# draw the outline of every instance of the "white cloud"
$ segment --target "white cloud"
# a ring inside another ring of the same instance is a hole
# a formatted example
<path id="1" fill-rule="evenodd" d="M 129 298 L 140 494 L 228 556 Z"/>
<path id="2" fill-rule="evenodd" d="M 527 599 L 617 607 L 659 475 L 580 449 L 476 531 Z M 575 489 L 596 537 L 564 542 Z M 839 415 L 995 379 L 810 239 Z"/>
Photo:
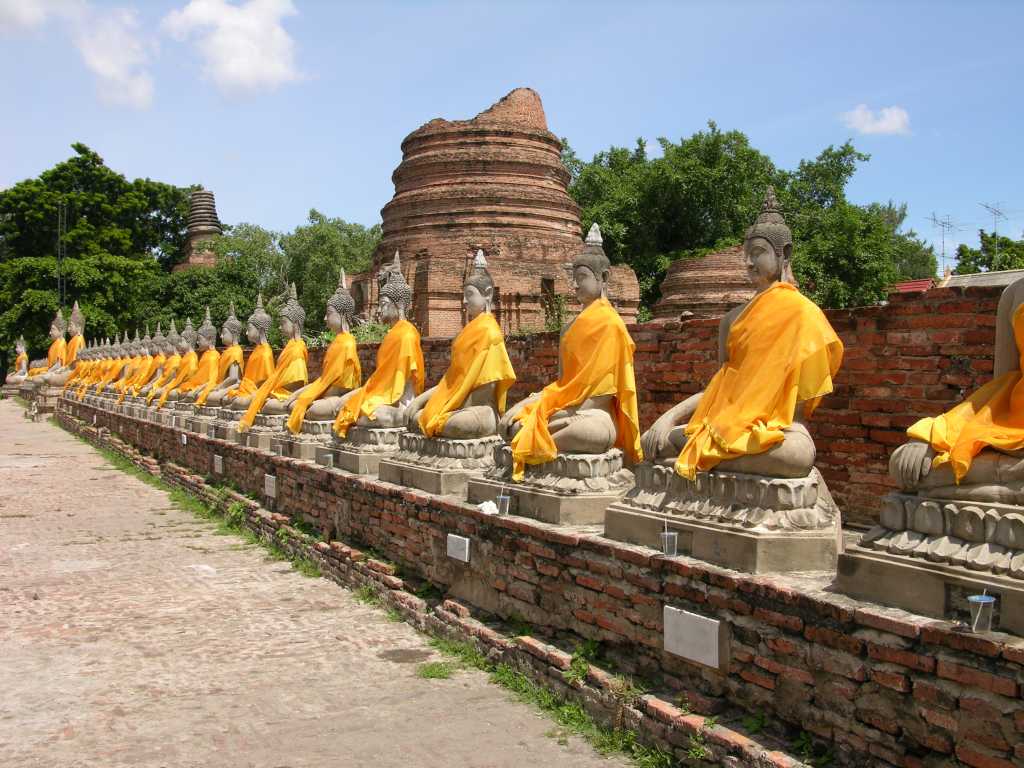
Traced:
<path id="1" fill-rule="evenodd" d="M 297 13 L 291 0 L 249 0 L 237 6 L 223 0 L 191 0 L 181 9 L 170 12 L 162 21 L 162 28 L 178 41 L 193 39 L 203 61 L 203 74 L 212 80 L 221 91 L 230 94 L 251 93 L 265 88 L 272 89 L 302 78 L 295 61 L 295 42 L 281 24 L 283 18 Z"/>
<path id="2" fill-rule="evenodd" d="M 154 90 L 153 80 L 146 67 L 153 44 L 142 35 L 136 11 L 126 9 L 115 9 L 108 12 L 93 15 L 79 24 L 74 36 L 75 44 L 87 66 L 97 78 L 97 89 L 101 100 L 105 103 L 143 109 L 151 106 Z"/>
<path id="3" fill-rule="evenodd" d="M 906 135 L 910 133 L 910 119 L 909 114 L 903 107 L 897 106 L 883 107 L 876 112 L 872 110 L 865 104 L 859 104 L 853 110 L 842 113 L 840 117 L 846 126 L 863 134 L 897 134 Z"/>
<path id="4" fill-rule="evenodd" d="M 69 33 L 87 69 L 95 76 L 98 96 L 103 103 L 140 109 L 148 108 L 153 101 L 154 84 L 147 67 L 155 41 L 141 31 L 137 13 L 133 10 L 120 8 L 96 9 L 84 0 L 0 0 L 0 32 L 22 32 L 42 27 L 51 21 L 60 22 Z"/>

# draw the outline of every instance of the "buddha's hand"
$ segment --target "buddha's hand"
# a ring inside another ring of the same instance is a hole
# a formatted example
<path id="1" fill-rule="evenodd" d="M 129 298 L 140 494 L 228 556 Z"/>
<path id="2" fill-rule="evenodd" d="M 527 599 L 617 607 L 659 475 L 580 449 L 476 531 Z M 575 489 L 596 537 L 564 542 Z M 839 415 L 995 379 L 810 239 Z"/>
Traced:
<path id="1" fill-rule="evenodd" d="M 299 394 L 298 392 L 295 392 L 286 399 L 284 403 L 285 410 L 291 411 L 295 404 L 298 398 Z"/>
<path id="2" fill-rule="evenodd" d="M 901 489 L 908 490 L 916 489 L 919 484 L 930 472 L 935 453 L 928 443 L 917 440 L 911 440 L 894 451 L 890 459 L 889 468 L 890 474 Z"/>
<path id="3" fill-rule="evenodd" d="M 670 410 L 657 419 L 651 427 L 641 436 L 641 446 L 645 460 L 653 461 L 660 457 L 669 444 L 669 437 L 672 430 L 677 424 L 675 413 Z"/>

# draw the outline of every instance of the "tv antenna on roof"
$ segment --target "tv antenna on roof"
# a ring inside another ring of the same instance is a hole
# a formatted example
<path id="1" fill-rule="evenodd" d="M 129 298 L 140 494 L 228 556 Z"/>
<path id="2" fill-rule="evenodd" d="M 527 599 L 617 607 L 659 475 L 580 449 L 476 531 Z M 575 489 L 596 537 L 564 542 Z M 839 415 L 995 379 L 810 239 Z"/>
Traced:
<path id="1" fill-rule="evenodd" d="M 999 249 L 998 232 L 998 221 L 1008 219 L 1001 207 L 1001 201 L 997 201 L 991 204 L 983 203 L 978 204 L 990 213 L 993 217 L 994 254 L 993 259 L 993 263 L 997 262 Z"/>

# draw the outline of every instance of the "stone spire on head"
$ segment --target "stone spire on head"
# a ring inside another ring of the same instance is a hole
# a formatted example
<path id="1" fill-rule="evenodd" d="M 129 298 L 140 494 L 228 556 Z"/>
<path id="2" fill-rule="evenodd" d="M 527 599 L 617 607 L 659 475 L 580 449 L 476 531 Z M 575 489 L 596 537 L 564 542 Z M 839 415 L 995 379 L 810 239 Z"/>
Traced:
<path id="1" fill-rule="evenodd" d="M 605 281 L 611 265 L 604 251 L 602 238 L 599 226 L 595 221 L 591 227 L 585 240 L 583 250 L 573 261 L 573 267 L 584 266 L 591 270 L 598 279 Z"/>
<path id="2" fill-rule="evenodd" d="M 162 350 L 167 340 L 163 333 L 160 321 L 158 321 L 156 331 L 151 340 L 158 351 Z"/>
<path id="3" fill-rule="evenodd" d="M 181 338 L 176 328 L 176 321 L 172 318 L 170 322 L 170 327 L 165 341 L 172 347 L 174 351 L 177 351 L 177 347 L 181 340 Z"/>
<path id="4" fill-rule="evenodd" d="M 396 251 L 393 263 L 386 273 L 386 281 L 380 289 L 381 296 L 386 296 L 396 305 L 407 311 L 411 305 L 413 294 L 412 289 L 405 279 L 401 269 L 398 250 Z"/>
<path id="5" fill-rule="evenodd" d="M 340 267 L 340 272 L 338 285 L 333 295 L 328 299 L 327 304 L 335 309 L 342 318 L 351 318 L 355 311 L 355 303 L 353 298 L 348 290 L 346 283 L 346 276 L 344 267 Z"/>
<path id="6" fill-rule="evenodd" d="M 253 326 L 265 336 L 270 330 L 272 322 L 272 318 L 266 311 L 263 304 L 262 293 L 258 293 L 255 309 L 248 319 L 247 323 Z"/>
<path id="7" fill-rule="evenodd" d="M 487 262 L 484 253 L 482 249 L 478 249 L 475 256 L 472 269 L 465 282 L 466 285 L 472 285 L 483 294 L 488 290 L 493 291 L 494 285 L 493 279 L 487 268 Z"/>
<path id="8" fill-rule="evenodd" d="M 85 326 L 85 318 L 79 307 L 77 299 L 74 303 L 70 317 L 70 321 L 78 334 L 84 334 Z"/>
<path id="9" fill-rule="evenodd" d="M 52 323 L 60 335 L 64 335 L 66 333 L 67 325 L 61 309 L 59 307 Z"/>
<path id="10" fill-rule="evenodd" d="M 209 307 L 205 307 L 205 314 L 204 319 L 198 330 L 198 336 L 203 338 L 211 346 L 215 346 L 217 334 L 217 329 L 212 323 Z"/>
<path id="11" fill-rule="evenodd" d="M 185 325 L 180 335 L 181 341 L 188 345 L 190 347 L 194 347 L 197 340 L 197 335 L 193 327 L 190 317 L 186 317 Z"/>
<path id="12" fill-rule="evenodd" d="M 298 303 L 296 284 L 290 283 L 287 300 L 280 310 L 280 314 L 284 317 L 288 318 L 300 331 L 303 329 L 306 316 L 305 309 Z"/>
<path id="13" fill-rule="evenodd" d="M 233 300 L 230 305 L 229 314 L 223 325 L 235 339 L 239 338 L 243 328 L 241 321 L 237 318 L 236 313 L 235 304 Z"/>

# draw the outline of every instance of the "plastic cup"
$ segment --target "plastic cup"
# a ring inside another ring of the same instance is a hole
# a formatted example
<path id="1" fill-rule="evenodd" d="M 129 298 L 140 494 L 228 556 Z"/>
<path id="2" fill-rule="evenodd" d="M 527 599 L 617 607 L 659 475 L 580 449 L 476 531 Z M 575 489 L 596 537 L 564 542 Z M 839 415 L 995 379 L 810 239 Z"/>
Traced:
<path id="1" fill-rule="evenodd" d="M 986 632 L 991 631 L 995 600 L 995 596 L 983 595 L 972 595 L 967 598 L 969 604 L 971 615 L 971 632 Z"/>
<path id="2" fill-rule="evenodd" d="M 678 539 L 678 533 L 675 531 L 664 531 L 659 534 L 661 542 L 661 547 L 662 551 L 665 556 L 673 557 L 677 555 Z"/>
<path id="3" fill-rule="evenodd" d="M 496 497 L 498 512 L 499 515 L 507 515 L 509 514 L 511 498 L 509 495 L 501 494 Z"/>

